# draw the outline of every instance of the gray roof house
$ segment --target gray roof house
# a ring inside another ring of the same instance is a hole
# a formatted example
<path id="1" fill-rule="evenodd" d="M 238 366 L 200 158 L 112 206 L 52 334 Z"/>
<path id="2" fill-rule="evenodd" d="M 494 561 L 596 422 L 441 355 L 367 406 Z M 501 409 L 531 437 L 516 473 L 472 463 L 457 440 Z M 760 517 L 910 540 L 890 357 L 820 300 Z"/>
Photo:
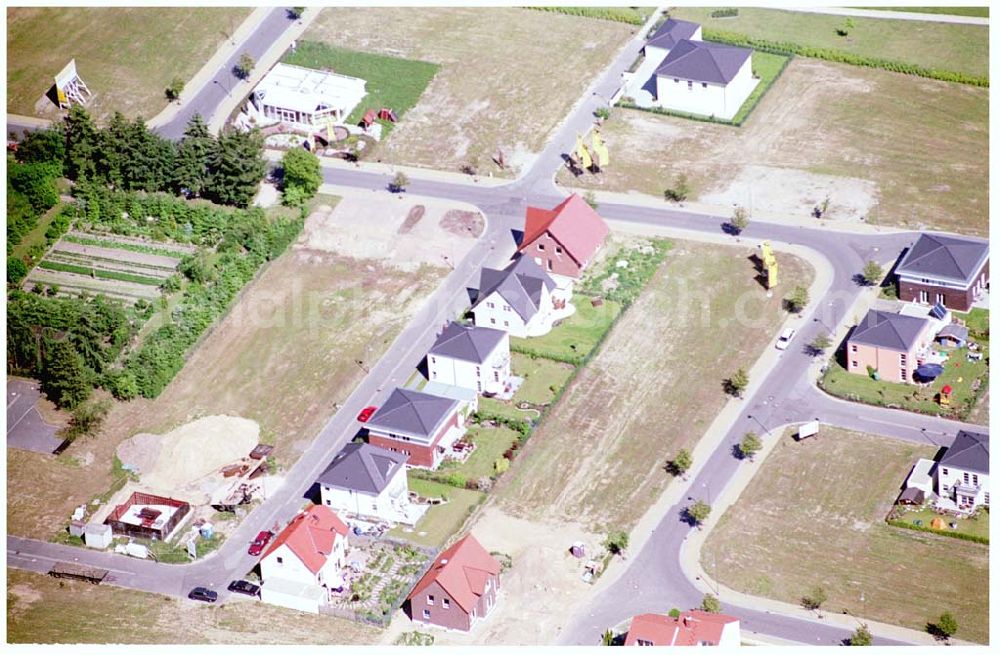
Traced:
<path id="1" fill-rule="evenodd" d="M 365 443 L 349 443 L 334 457 L 330 464 L 317 480 L 322 485 L 366 494 L 377 495 L 386 487 L 400 468 L 404 468 L 408 457 L 401 453 L 387 450 Z"/>
<path id="2" fill-rule="evenodd" d="M 540 310 L 543 286 L 550 292 L 557 286 L 554 280 L 537 264 L 529 257 L 521 256 L 501 270 L 483 268 L 481 272 L 479 291 L 476 301 L 472 306 L 474 308 L 495 292 L 499 294 L 526 323 Z"/>
<path id="3" fill-rule="evenodd" d="M 989 247 L 987 242 L 974 239 L 928 234 L 924 232 L 908 251 L 896 269 L 897 275 L 918 278 L 927 278 L 965 284 L 972 282 L 988 258 Z"/>
<path id="4" fill-rule="evenodd" d="M 861 344 L 905 352 L 911 348 L 925 330 L 929 322 L 925 319 L 877 310 L 870 310 L 864 318 L 853 330 L 848 341 L 855 344 Z"/>
<path id="5" fill-rule="evenodd" d="M 939 467 L 951 467 L 985 474 L 989 474 L 989 435 L 970 431 L 962 430 L 957 433 L 954 443 L 949 447 L 939 463 Z"/>
<path id="6" fill-rule="evenodd" d="M 486 327 L 468 326 L 454 322 L 450 322 L 439 336 L 430 350 L 428 354 L 441 356 L 479 364 L 485 363 L 490 355 L 507 336 L 505 331 Z"/>
<path id="7" fill-rule="evenodd" d="M 670 18 L 661 25 L 651 37 L 646 42 L 646 47 L 650 47 L 659 48 L 665 50 L 672 50 L 680 41 L 690 39 L 695 36 L 701 26 L 698 23 Z"/>
<path id="8" fill-rule="evenodd" d="M 366 425 L 370 432 L 377 432 L 392 435 L 403 435 L 414 437 L 423 442 L 431 441 L 444 425 L 459 409 L 460 401 L 453 399 L 440 397 L 408 389 L 396 388 L 389 397 L 369 420 Z"/>
<path id="9" fill-rule="evenodd" d="M 743 65 L 753 55 L 750 49 L 700 41 L 680 40 L 670 51 L 655 72 L 655 76 L 724 85 L 732 81 Z"/>

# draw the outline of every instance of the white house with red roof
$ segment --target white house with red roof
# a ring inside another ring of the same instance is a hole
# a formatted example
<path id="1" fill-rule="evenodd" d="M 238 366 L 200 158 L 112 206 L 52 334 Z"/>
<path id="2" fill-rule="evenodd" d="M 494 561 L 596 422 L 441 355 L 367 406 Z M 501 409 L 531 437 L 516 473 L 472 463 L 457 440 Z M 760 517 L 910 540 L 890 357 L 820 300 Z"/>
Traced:
<path id="1" fill-rule="evenodd" d="M 730 615 L 710 613 L 700 610 L 682 611 L 678 617 L 653 614 L 643 614 L 633 617 L 625 641 L 625 646 L 712 646 L 735 647 L 740 646 L 740 634 L 739 619 Z"/>
<path id="2" fill-rule="evenodd" d="M 263 602 L 317 614 L 320 606 L 327 603 L 331 589 L 342 587 L 344 583 L 341 574 L 346 559 L 348 527 L 333 510 L 321 505 L 315 505 L 295 516 L 266 549 L 260 561 L 261 577 L 261 598 Z"/>

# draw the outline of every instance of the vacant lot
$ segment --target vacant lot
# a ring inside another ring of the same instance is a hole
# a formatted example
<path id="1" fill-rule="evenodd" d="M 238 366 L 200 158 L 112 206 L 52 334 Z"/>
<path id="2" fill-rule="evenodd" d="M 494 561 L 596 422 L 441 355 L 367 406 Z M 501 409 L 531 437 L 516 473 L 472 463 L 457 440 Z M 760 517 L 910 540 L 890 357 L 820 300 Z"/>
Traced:
<path id="1" fill-rule="evenodd" d="M 84 7 L 28 8 L 18 7 L 7 10 L 7 111 L 14 113 L 52 118 L 58 115 L 55 105 L 43 97 L 54 84 L 54 76 L 74 57 L 78 72 L 94 95 L 87 107 L 96 118 L 105 117 L 118 110 L 130 117 L 151 118 L 166 106 L 165 89 L 175 76 L 188 81 L 226 40 L 250 13 L 252 9 L 239 7 L 213 8 L 126 8 L 90 8 Z"/>
<path id="2" fill-rule="evenodd" d="M 576 180 L 564 170 L 559 177 L 564 184 L 620 191 L 634 190 L 660 197 L 680 173 L 688 175 L 693 189 L 691 199 L 729 206 L 737 202 L 755 211 L 808 217 L 813 207 L 830 197 L 830 214 L 833 219 L 857 221 L 863 217 L 879 224 L 918 229 L 925 227 L 986 236 L 988 229 L 988 89 L 947 83 L 796 57 L 740 129 L 618 108 L 602 130 L 613 158 L 600 177 L 587 174 Z"/>
<path id="3" fill-rule="evenodd" d="M 524 382 L 514 395 L 512 400 L 514 404 L 525 402 L 537 405 L 545 405 L 551 402 L 556 392 L 563 387 L 572 373 L 573 369 L 572 365 L 543 358 L 534 358 L 518 353 L 512 353 L 512 371 L 514 375 L 524 378 Z"/>
<path id="4" fill-rule="evenodd" d="M 7 642 L 23 644 L 119 643 L 136 644 L 164 643 L 281 644 L 369 644 L 377 642 L 380 632 L 370 626 L 328 616 L 310 615 L 265 604 L 239 600 L 218 606 L 179 600 L 153 594 L 105 586 L 96 587 L 84 582 L 61 580 L 8 568 Z"/>
<path id="5" fill-rule="evenodd" d="M 945 611 L 953 612 L 960 624 L 957 637 L 987 643 L 987 611 L 988 547 L 978 544 L 886 526 L 884 519 L 915 459 L 934 456 L 935 448 L 899 442 L 875 436 L 825 428 L 820 437 L 799 443 L 785 436 L 735 504 L 726 513 L 710 536 L 702 554 L 702 563 L 708 573 L 736 590 L 795 603 L 819 584 L 828 594 L 825 611 L 852 614 L 921 630 Z M 795 553 L 794 557 L 776 557 L 774 553 Z"/>
<path id="6" fill-rule="evenodd" d="M 501 481 L 498 497 L 504 511 L 533 520 L 552 519 L 577 521 L 602 534 L 609 528 L 629 529 L 661 493 L 669 479 L 663 469 L 664 461 L 679 448 L 693 446 L 726 401 L 721 380 L 738 366 L 750 366 L 787 316 L 781 308 L 781 292 L 768 299 L 756 280 L 748 248 L 716 247 L 680 242 L 675 245 L 645 291 L 614 328 L 595 358 L 580 372 Z M 812 274 L 804 261 L 781 256 L 785 285 L 809 284 Z M 743 326 L 736 320 L 738 302 L 744 317 L 754 323 Z"/>
<path id="7" fill-rule="evenodd" d="M 988 51 L 989 31 L 987 26 L 873 18 L 852 17 L 853 27 L 847 29 L 847 36 L 839 36 L 836 31 L 844 27 L 847 17 L 780 10 L 740 8 L 738 18 L 710 18 L 710 8 L 678 7 L 671 11 L 671 16 L 701 23 L 704 30 L 731 32 L 773 41 L 792 42 L 800 45 L 840 50 L 863 56 L 905 62 L 929 68 L 959 72 L 980 76 L 988 75 Z"/>
<path id="8" fill-rule="evenodd" d="M 436 63 L 442 65 L 415 108 L 409 112 L 381 153 L 382 161 L 456 170 L 470 163 L 483 172 L 498 169 L 489 161 L 501 147 L 507 162 L 516 170 L 528 163 L 599 71 L 603 70 L 636 27 L 627 24 L 514 8 L 422 8 L 416 11 L 411 8 L 326 8 L 302 38 L 338 46 Z"/>

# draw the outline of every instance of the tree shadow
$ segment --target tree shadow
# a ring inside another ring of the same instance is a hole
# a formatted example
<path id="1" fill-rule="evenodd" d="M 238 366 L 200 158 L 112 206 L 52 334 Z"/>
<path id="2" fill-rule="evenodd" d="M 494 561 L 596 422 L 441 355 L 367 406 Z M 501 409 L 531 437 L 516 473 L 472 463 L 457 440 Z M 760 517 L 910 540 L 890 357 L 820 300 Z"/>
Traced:
<path id="1" fill-rule="evenodd" d="M 743 452 L 738 444 L 733 444 L 731 451 L 734 458 L 741 461 L 747 459 L 746 455 Z"/>

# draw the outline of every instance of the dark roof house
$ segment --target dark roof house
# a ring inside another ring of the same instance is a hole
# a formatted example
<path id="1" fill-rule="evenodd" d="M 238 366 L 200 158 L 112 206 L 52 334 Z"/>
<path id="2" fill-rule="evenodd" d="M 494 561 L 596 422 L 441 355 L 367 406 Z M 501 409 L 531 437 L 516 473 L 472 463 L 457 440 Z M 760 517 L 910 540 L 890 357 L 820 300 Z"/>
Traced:
<path id="1" fill-rule="evenodd" d="M 989 247 L 987 242 L 974 239 L 929 234 L 923 233 L 909 250 L 895 270 L 898 275 L 949 281 L 965 284 L 970 284 L 979 272 L 988 257 Z"/>
<path id="2" fill-rule="evenodd" d="M 551 292 L 556 286 L 554 280 L 547 274 L 530 257 L 520 257 L 501 270 L 483 268 L 481 272 L 479 292 L 473 309 L 495 292 L 508 302 L 514 311 L 526 322 L 537 314 L 541 306 L 543 286 Z"/>
<path id="3" fill-rule="evenodd" d="M 505 331 L 486 327 L 468 326 L 454 322 L 450 322 L 439 336 L 430 350 L 429 354 L 482 364 L 486 362 L 490 355 L 507 336 Z"/>
<path id="4" fill-rule="evenodd" d="M 750 49 L 699 41 L 681 40 L 668 54 L 654 73 L 658 76 L 675 78 L 722 85 L 729 84 L 752 53 Z"/>
<path id="5" fill-rule="evenodd" d="M 647 41 L 646 46 L 650 46 L 667 50 L 673 49 L 679 41 L 689 39 L 697 32 L 700 27 L 698 23 L 670 18 L 660 26 L 652 36 Z"/>
<path id="6" fill-rule="evenodd" d="M 328 467 L 317 479 L 320 484 L 330 487 L 354 491 L 377 496 L 385 489 L 398 471 L 405 466 L 407 458 L 404 454 L 387 450 L 365 443 L 349 443 L 335 456 Z"/>
<path id="7" fill-rule="evenodd" d="M 989 438 L 988 434 L 962 430 L 957 433 L 955 440 L 945 453 L 939 463 L 940 467 L 952 467 L 985 474 L 989 474 Z"/>
<path id="8" fill-rule="evenodd" d="M 459 401 L 453 399 L 440 397 L 408 389 L 396 388 L 389 397 L 369 420 L 367 426 L 370 431 L 374 430 L 430 438 L 437 434 L 446 421 L 455 414 L 459 406 Z"/>
<path id="9" fill-rule="evenodd" d="M 877 310 L 870 310 L 864 318 L 853 330 L 849 338 L 850 342 L 906 352 L 911 348 L 923 332 L 928 324 L 928 320 L 895 313 Z"/>

